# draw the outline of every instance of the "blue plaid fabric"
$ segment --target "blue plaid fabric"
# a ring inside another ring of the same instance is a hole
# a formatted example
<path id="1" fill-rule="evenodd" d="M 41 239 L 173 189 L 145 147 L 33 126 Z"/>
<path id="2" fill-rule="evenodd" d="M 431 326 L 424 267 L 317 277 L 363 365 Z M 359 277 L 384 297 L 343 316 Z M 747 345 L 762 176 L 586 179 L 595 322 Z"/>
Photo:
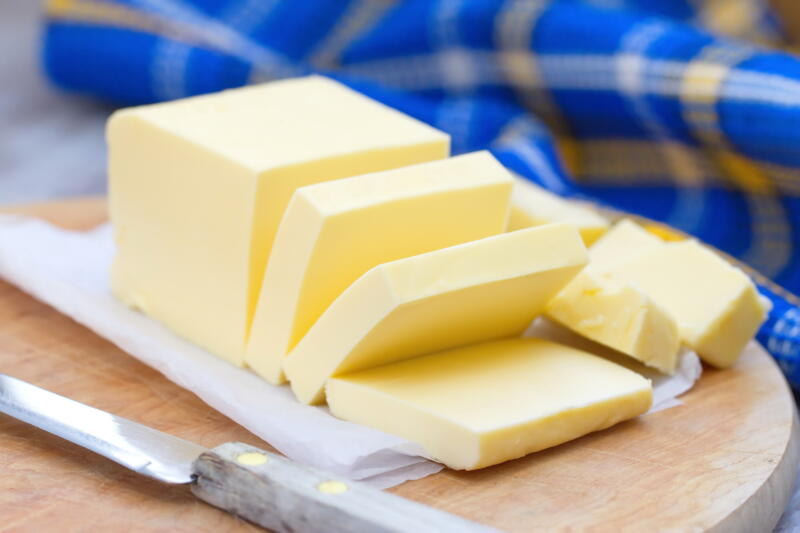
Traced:
<path id="1" fill-rule="evenodd" d="M 761 280 L 761 290 L 775 306 L 758 337 L 777 359 L 793 385 L 800 387 L 800 301 L 790 293 L 800 289 L 800 60 L 780 49 L 784 44 L 778 20 L 760 0 L 53 0 L 48 3 L 42 58 L 48 76 L 57 86 L 120 104 L 138 104 L 171 99 L 284 77 L 319 71 L 452 134 L 455 153 L 488 148 L 510 169 L 561 195 L 587 198 L 678 227 L 742 260 L 776 283 Z"/>

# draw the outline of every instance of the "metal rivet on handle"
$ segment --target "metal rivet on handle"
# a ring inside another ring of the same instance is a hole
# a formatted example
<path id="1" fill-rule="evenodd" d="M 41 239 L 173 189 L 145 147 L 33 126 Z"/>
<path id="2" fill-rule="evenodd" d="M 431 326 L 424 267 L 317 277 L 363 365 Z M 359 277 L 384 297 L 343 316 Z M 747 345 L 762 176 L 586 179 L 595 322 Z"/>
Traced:
<path id="1" fill-rule="evenodd" d="M 268 458 L 265 454 L 257 452 L 247 452 L 240 454 L 236 457 L 236 461 L 241 464 L 249 466 L 256 466 L 265 464 L 268 460 Z"/>
<path id="2" fill-rule="evenodd" d="M 321 492 L 328 494 L 340 494 L 347 491 L 349 487 L 344 482 L 330 480 L 322 482 L 317 485 L 317 489 Z"/>

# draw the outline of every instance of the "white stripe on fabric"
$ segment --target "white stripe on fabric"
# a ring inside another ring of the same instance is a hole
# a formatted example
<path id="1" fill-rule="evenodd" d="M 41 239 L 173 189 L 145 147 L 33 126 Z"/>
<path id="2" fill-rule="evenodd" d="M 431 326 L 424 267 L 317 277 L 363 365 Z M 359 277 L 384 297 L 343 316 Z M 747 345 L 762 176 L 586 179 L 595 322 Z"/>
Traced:
<path id="1" fill-rule="evenodd" d="M 530 168 L 545 187 L 553 192 L 562 193 L 567 192 L 567 188 L 563 180 L 555 171 L 550 161 L 532 139 L 542 139 L 545 135 L 549 135 L 538 122 L 528 116 L 523 115 L 513 120 L 507 124 L 493 145 L 494 148 L 511 151 L 516 155 Z"/>
<path id="2" fill-rule="evenodd" d="M 450 100 L 438 109 L 437 115 L 436 126 L 450 134 L 453 144 L 452 149 L 454 153 L 460 153 L 464 152 L 472 130 L 473 117 L 476 104 L 476 100 L 469 98 L 461 98 Z"/>
<path id="3" fill-rule="evenodd" d="M 800 311 L 795 307 L 790 307 L 776 322 L 775 326 L 770 333 L 766 344 L 769 351 L 779 357 L 796 362 L 800 354 L 800 342 L 795 341 L 800 335 Z M 793 363 L 779 360 L 779 364 L 786 373 L 791 370 L 790 365 Z"/>
<path id="4" fill-rule="evenodd" d="M 693 157 L 676 142 L 669 131 L 650 106 L 646 97 L 654 89 L 653 84 L 663 78 L 647 76 L 650 64 L 646 56 L 649 47 L 668 32 L 669 26 L 662 21 L 650 21 L 636 26 L 623 38 L 617 62 L 617 82 L 623 95 L 628 99 L 635 114 L 641 123 L 657 143 L 660 166 L 670 174 L 676 187 L 676 199 L 669 214 L 666 218 L 686 231 L 695 232 L 701 227 L 706 211 L 705 191 L 699 187 L 704 186 L 705 173 L 698 161 L 706 159 L 703 154 L 697 153 Z"/>
<path id="5" fill-rule="evenodd" d="M 169 40 L 161 39 L 156 47 L 151 65 L 151 76 L 153 92 L 157 99 L 164 100 L 171 100 L 186 97 L 186 71 L 188 59 L 193 47 L 185 43 Z"/>
<path id="6" fill-rule="evenodd" d="M 278 4 L 280 0 L 243 0 L 229 5 L 227 10 L 220 17 L 223 22 L 240 32 L 249 33 L 266 19 Z"/>

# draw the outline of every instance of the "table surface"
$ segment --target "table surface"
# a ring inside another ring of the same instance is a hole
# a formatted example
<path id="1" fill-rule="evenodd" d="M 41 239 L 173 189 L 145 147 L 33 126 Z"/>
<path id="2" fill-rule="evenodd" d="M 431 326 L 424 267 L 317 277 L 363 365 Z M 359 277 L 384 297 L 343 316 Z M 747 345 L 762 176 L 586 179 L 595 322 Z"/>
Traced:
<path id="1" fill-rule="evenodd" d="M 687 522 L 707 530 L 757 532 L 774 523 L 788 498 L 798 454 L 794 402 L 776 365 L 762 349 L 752 348 L 732 371 L 707 371 L 696 388 L 684 397 L 685 404 L 503 465 L 474 472 L 447 471 L 391 489 L 400 495 L 511 531 L 654 531 L 672 524 L 683 531 Z M 81 326 L 7 284 L 0 282 L 0 357 L 4 371 L 76 399 L 210 447 L 232 439 L 267 447 L 263 442 L 155 372 Z M 194 501 L 185 487 L 167 487 L 134 474 L 98 456 L 7 417 L 0 417 L 0 517 L 22 530 L 41 530 L 58 521 L 60 531 L 116 528 L 121 521 L 137 531 L 247 529 L 252 526 Z M 77 228 L 89 228 L 106 216 L 102 199 L 25 207 L 17 210 Z"/>

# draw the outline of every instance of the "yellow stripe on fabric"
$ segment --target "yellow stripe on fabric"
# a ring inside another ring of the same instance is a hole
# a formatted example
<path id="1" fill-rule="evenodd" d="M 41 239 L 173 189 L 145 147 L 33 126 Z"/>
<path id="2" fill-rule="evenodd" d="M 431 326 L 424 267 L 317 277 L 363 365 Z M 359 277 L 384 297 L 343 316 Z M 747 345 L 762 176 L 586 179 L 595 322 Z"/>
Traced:
<path id="1" fill-rule="evenodd" d="M 712 31 L 728 35 L 740 35 L 758 25 L 760 11 L 752 0 L 705 0 L 699 12 L 699 21 L 701 25 Z"/>
<path id="2" fill-rule="evenodd" d="M 646 129 L 651 144 L 649 148 L 656 148 L 655 152 L 647 154 L 647 160 L 633 159 L 626 153 L 618 153 L 616 157 L 623 161 L 635 160 L 640 170 L 637 176 L 637 184 L 641 183 L 641 169 L 658 172 L 657 181 L 668 183 L 675 188 L 675 207 L 669 214 L 670 221 L 694 228 L 702 221 L 706 207 L 703 197 L 707 185 L 708 175 L 705 154 L 689 151 L 686 146 L 676 139 L 668 127 L 664 124 L 660 115 L 652 106 L 648 97 L 651 93 L 667 95 L 673 82 L 670 76 L 652 75 L 647 51 L 671 32 L 671 27 L 663 21 L 650 20 L 632 26 L 622 38 L 616 56 L 615 74 L 620 91 L 642 125 Z M 606 151 L 598 158 L 599 162 L 610 156 Z"/>
<path id="3" fill-rule="evenodd" d="M 48 18 L 129 29 L 162 36 L 177 41 L 192 45 L 219 48 L 210 42 L 206 30 L 179 21 L 165 20 L 153 15 L 144 13 L 133 8 L 125 7 L 100 0 L 47 0 L 45 7 L 45 13 Z"/>
<path id="4" fill-rule="evenodd" d="M 558 136 L 555 140 L 558 153 L 567 173 L 579 179 L 583 172 L 583 168 L 579 142 L 572 138 L 567 136 Z"/>
<path id="5" fill-rule="evenodd" d="M 696 22 L 701 26 L 713 32 L 745 39 L 755 43 L 775 45 L 779 44 L 779 36 L 764 24 L 765 17 L 763 0 L 705 0 L 700 3 Z"/>
<path id="6" fill-rule="evenodd" d="M 731 185 L 745 195 L 751 222 L 751 245 L 741 258 L 768 276 L 774 276 L 784 269 L 791 259 L 791 228 L 786 211 L 778 195 L 778 188 L 762 168 L 736 151 L 720 128 L 717 106 L 724 84 L 733 68 L 754 53 L 753 49 L 741 46 L 729 46 L 713 43 L 700 52 L 694 60 L 687 65 L 681 85 L 681 98 L 684 118 L 690 126 L 694 135 L 705 145 L 709 156 L 714 159 Z"/>
<path id="7" fill-rule="evenodd" d="M 506 79 L 526 108 L 545 121 L 555 136 L 559 156 L 567 172 L 574 176 L 581 174 L 581 164 L 580 143 L 575 141 L 569 133 L 568 125 L 543 78 L 532 44 L 532 38 L 540 18 L 551 2 L 548 0 L 507 0 L 502 6 L 495 22 L 494 38 L 499 54 L 499 59 Z"/>
<path id="8" fill-rule="evenodd" d="M 790 167 L 769 163 L 760 162 L 760 167 L 765 171 L 777 188 L 780 193 L 786 196 L 793 196 L 800 197 L 800 169 L 794 167 Z"/>
<path id="9" fill-rule="evenodd" d="M 702 183 L 721 187 L 730 186 L 730 177 L 721 172 L 721 167 L 715 156 L 713 160 L 703 150 L 671 140 L 662 142 L 643 139 L 592 139 L 580 141 L 580 179 L 586 182 L 601 185 L 664 185 L 674 184 L 676 175 L 702 174 L 706 179 Z M 758 165 L 779 194 L 786 196 L 800 197 L 800 169 L 769 163 L 760 162 Z M 680 165 L 689 167 L 680 171 Z M 575 142 L 570 139 L 564 139 L 569 143 Z M 763 185 L 760 181 L 756 188 Z"/>
<path id="10" fill-rule="evenodd" d="M 536 55 L 532 48 L 532 37 L 541 16 L 550 4 L 549 0 L 506 0 L 495 22 L 494 37 L 499 53 L 499 58 L 506 78 L 526 107 L 550 122 L 557 135 L 566 133 L 566 126 L 547 86 L 543 79 Z"/>
<path id="11" fill-rule="evenodd" d="M 371 26 L 390 8 L 396 4 L 398 0 L 360 0 L 351 5 L 341 17 L 335 28 L 329 32 L 316 48 L 316 52 L 312 54 L 312 63 L 318 68 L 333 68 L 340 65 L 341 53 L 362 31 Z"/>
<path id="12" fill-rule="evenodd" d="M 135 9 L 102 1 L 90 0 L 48 0 L 45 4 L 45 14 L 50 18 L 54 18 L 105 24 L 152 32 L 157 23 L 152 17 L 145 15 Z"/>
<path id="13" fill-rule="evenodd" d="M 680 181 L 688 186 L 707 183 L 724 182 L 724 177 L 714 175 L 717 169 L 702 151 L 673 140 L 656 141 L 644 139 L 598 139 L 580 141 L 582 179 L 598 184 L 637 185 L 641 184 L 674 185 L 676 179 L 685 178 Z M 704 180 L 694 181 L 694 176 L 704 176 Z"/>

